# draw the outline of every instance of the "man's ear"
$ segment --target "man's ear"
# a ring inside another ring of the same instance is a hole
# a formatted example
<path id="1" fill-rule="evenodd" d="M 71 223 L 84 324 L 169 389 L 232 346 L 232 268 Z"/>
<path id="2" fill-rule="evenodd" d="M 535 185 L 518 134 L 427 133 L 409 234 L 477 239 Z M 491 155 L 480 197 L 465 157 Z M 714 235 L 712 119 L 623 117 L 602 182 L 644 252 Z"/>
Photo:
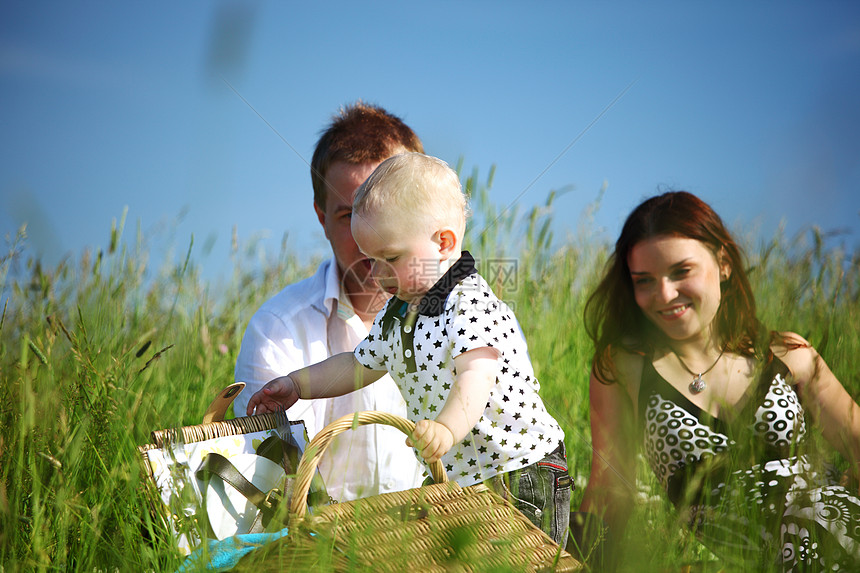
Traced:
<path id="1" fill-rule="evenodd" d="M 732 270 L 730 260 L 726 251 L 725 247 L 721 247 L 718 253 L 718 261 L 720 277 L 720 282 L 725 282 L 730 278 Z"/>
<path id="2" fill-rule="evenodd" d="M 439 245 L 439 251 L 445 260 L 457 252 L 459 244 L 457 235 L 454 230 L 446 226 L 437 232 L 435 237 Z"/>
<path id="3" fill-rule="evenodd" d="M 325 235 L 327 239 L 329 239 L 327 230 L 325 222 L 326 218 L 326 214 L 324 209 L 319 206 L 315 200 L 313 206 L 319 221 L 324 230 Z"/>

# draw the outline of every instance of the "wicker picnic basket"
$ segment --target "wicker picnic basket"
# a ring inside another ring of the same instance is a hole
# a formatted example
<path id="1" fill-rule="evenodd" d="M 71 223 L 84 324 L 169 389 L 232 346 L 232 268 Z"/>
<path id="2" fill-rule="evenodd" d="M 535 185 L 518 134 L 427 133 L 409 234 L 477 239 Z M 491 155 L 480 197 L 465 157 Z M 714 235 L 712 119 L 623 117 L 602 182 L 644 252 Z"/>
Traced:
<path id="1" fill-rule="evenodd" d="M 533 524 L 510 503 L 482 484 L 464 487 L 448 481 L 441 462 L 436 462 L 430 469 L 436 484 L 317 508 L 307 516 L 306 495 L 319 459 L 335 436 L 357 426 L 376 423 L 390 425 L 409 435 L 415 427 L 413 423 L 398 416 L 374 411 L 345 416 L 327 426 L 311 441 L 299 464 L 289 509 L 289 535 L 248 555 L 239 564 L 238 571 L 419 571 L 579 571 L 582 565 Z"/>
<path id="2" fill-rule="evenodd" d="M 201 424 L 151 431 L 151 443 L 139 447 L 143 463 L 145 485 L 150 490 L 151 514 L 173 538 L 178 551 L 187 556 L 206 539 L 220 539 L 237 534 L 284 527 L 279 518 L 286 516 L 286 509 L 272 521 L 279 509 L 277 502 L 292 486 L 292 479 L 307 441 L 304 422 L 290 421 L 283 412 L 225 420 L 224 416 L 229 406 L 245 384 L 240 382 L 229 386 L 220 391 L 204 414 Z M 319 477 L 312 475 L 315 480 L 309 497 L 314 504 L 328 499 Z"/>

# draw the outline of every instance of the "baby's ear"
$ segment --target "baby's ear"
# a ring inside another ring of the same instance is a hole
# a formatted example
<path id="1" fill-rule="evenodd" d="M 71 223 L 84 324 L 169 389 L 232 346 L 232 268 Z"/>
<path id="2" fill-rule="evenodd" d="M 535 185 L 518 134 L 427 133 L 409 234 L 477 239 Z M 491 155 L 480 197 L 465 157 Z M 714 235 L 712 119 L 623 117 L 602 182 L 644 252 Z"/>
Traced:
<path id="1" fill-rule="evenodd" d="M 459 245 L 459 241 L 456 233 L 451 228 L 445 227 L 438 231 L 435 236 L 437 242 L 439 246 L 440 253 L 446 258 L 457 252 Z"/>

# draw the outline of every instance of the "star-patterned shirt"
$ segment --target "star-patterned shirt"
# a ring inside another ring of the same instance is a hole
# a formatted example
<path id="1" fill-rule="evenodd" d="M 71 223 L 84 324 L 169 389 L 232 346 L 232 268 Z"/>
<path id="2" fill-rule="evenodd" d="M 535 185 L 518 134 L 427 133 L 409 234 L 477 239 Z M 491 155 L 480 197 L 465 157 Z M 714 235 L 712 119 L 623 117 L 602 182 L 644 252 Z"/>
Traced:
<path id="1" fill-rule="evenodd" d="M 512 311 L 496 297 L 484 279 L 477 273 L 471 255 L 465 250 L 459 259 L 422 299 L 413 323 L 406 319 L 407 302 L 393 297 L 376 318 L 368 336 L 356 347 L 354 353 L 358 362 L 370 369 L 388 371 L 399 387 L 407 404 L 407 416 L 413 421 L 436 418 L 444 405 L 455 380 L 454 358 L 470 350 L 491 346 L 500 353 L 500 370 L 481 418 L 467 436 L 441 458 L 450 479 L 463 486 L 473 485 L 499 474 L 516 470 L 536 463 L 557 448 L 565 435 L 557 422 L 547 411 L 538 393 L 539 386 L 532 369 L 525 340 Z"/>

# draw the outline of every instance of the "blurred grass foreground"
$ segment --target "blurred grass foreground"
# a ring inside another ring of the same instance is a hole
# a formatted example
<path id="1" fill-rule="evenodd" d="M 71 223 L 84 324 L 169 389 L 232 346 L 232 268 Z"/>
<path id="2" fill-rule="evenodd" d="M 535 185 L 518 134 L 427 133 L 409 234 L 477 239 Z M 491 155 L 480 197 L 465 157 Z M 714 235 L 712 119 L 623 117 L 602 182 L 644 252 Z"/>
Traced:
<path id="1" fill-rule="evenodd" d="M 7 239 L 8 251 L 0 260 L 0 291 L 3 300 L 0 338 L 0 571 L 174 571 L 183 562 L 158 522 L 152 519 L 137 447 L 148 442 L 151 430 L 198 423 L 215 392 L 232 382 L 234 364 L 246 323 L 258 306 L 285 285 L 311 274 L 317 261 L 303 263 L 284 245 L 276 259 L 261 261 L 242 250 L 234 236 L 232 276 L 219 285 L 217 298 L 196 269 L 190 245 L 185 261 L 152 271 L 140 238 L 130 247 L 123 239 L 124 219 L 112 226 L 109 245 L 95 254 L 87 251 L 50 269 L 28 256 L 25 232 Z M 530 211 L 498 210 L 489 199 L 492 171 L 486 183 L 478 185 L 476 172 L 467 181 L 475 213 L 465 242 L 501 298 L 513 306 L 523 327 L 547 406 L 565 429 L 571 472 L 576 484 L 572 506 L 577 507 L 591 467 L 587 385 L 592 350 L 582 327 L 582 307 L 612 246 L 592 226 L 589 210 L 581 215 L 576 233 L 559 240 L 553 236 L 553 198 Z M 791 238 L 780 235 L 756 243 L 739 233 L 749 256 L 750 273 L 764 322 L 771 329 L 793 329 L 812 341 L 854 398 L 860 397 L 860 283 L 858 254 L 827 246 L 821 232 L 813 229 Z M 684 564 L 713 558 L 678 526 L 647 471 L 641 471 L 639 503 L 621 564 L 621 570 L 679 570 Z"/>

